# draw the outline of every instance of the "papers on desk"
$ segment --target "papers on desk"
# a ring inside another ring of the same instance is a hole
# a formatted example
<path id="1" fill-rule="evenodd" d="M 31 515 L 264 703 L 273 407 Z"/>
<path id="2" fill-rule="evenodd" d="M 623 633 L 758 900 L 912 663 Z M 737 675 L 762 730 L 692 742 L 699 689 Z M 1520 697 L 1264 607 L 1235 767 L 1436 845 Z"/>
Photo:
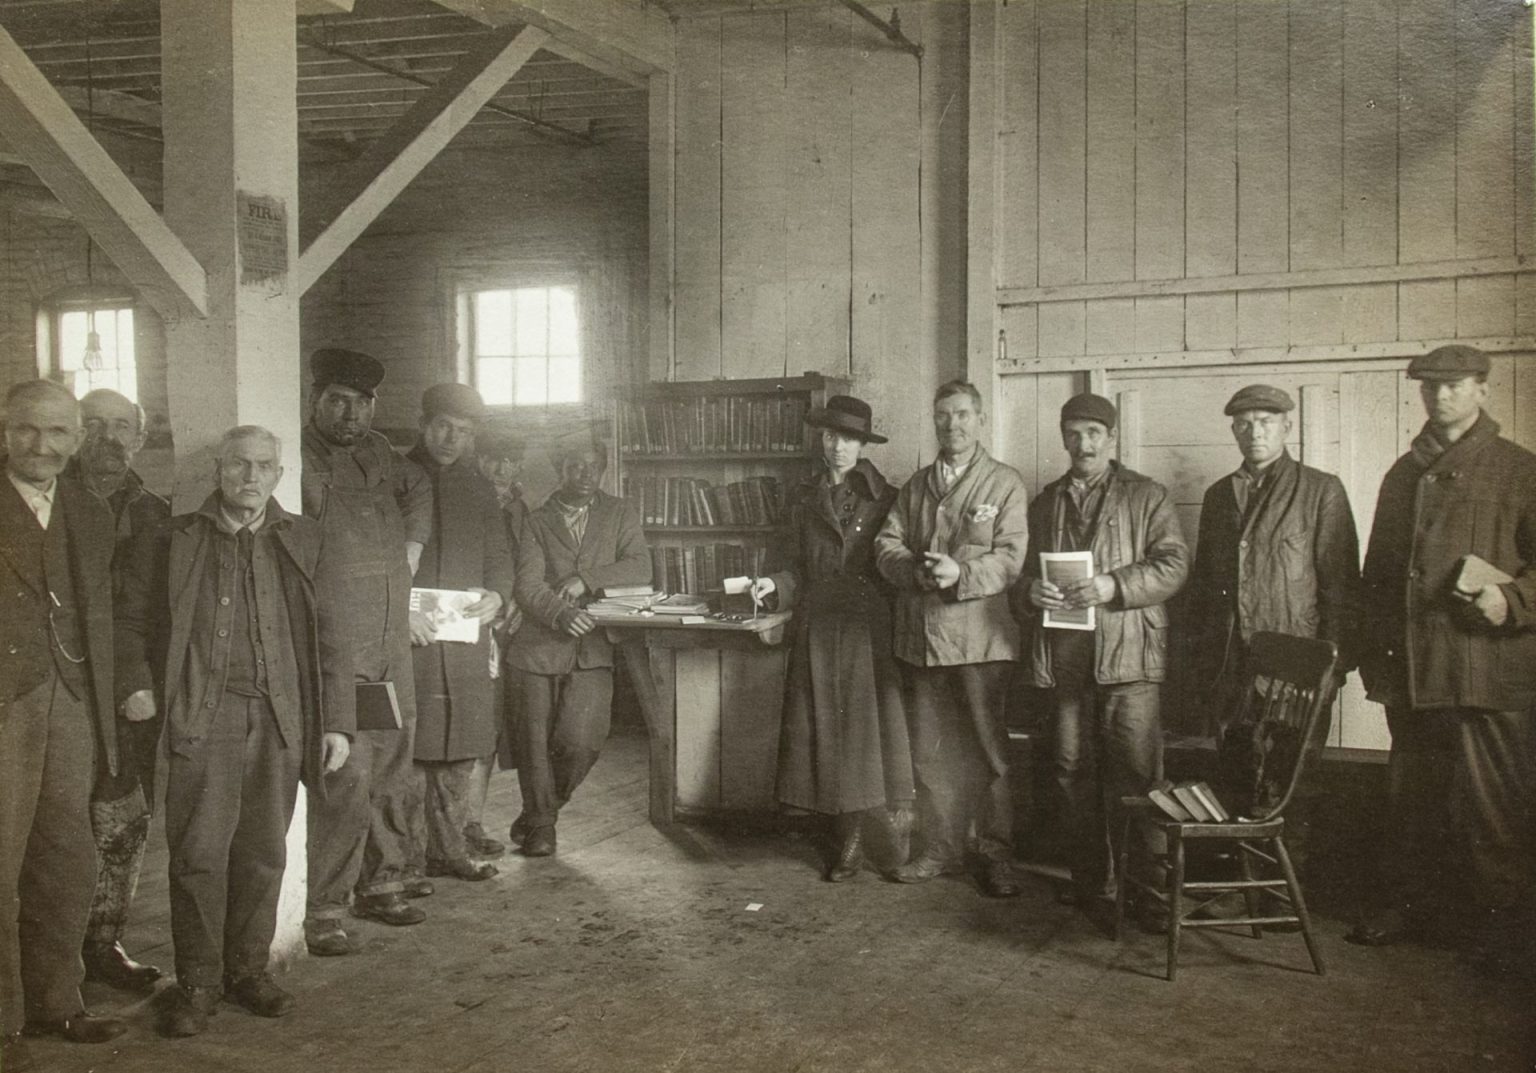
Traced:
<path id="1" fill-rule="evenodd" d="M 1070 583 L 1095 576 L 1092 551 L 1072 551 L 1068 552 L 1040 553 L 1042 578 L 1063 590 Z M 1042 625 L 1048 628 L 1092 631 L 1096 629 L 1096 608 L 1057 611 L 1047 610 L 1043 612 Z"/>
<path id="2" fill-rule="evenodd" d="M 412 587 L 410 595 L 410 611 L 423 613 L 434 626 L 434 639 L 439 642 L 476 643 L 479 639 L 480 621 L 474 618 L 465 616 L 462 611 L 480 600 L 479 594 L 468 591 Z"/>

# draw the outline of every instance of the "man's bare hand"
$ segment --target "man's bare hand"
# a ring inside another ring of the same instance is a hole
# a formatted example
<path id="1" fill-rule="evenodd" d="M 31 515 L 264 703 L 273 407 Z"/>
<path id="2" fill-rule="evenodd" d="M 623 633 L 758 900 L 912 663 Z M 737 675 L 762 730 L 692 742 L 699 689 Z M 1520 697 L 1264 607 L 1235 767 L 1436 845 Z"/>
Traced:
<path id="1" fill-rule="evenodd" d="M 141 690 L 132 694 L 123 701 L 121 711 L 125 719 L 131 722 L 143 722 L 153 719 L 158 712 L 152 691 L 148 690 Z"/>
<path id="2" fill-rule="evenodd" d="M 324 733 L 322 741 L 323 770 L 325 774 L 334 773 L 342 768 L 350 755 L 350 741 L 344 734 L 334 733 Z"/>
<path id="3" fill-rule="evenodd" d="M 409 619 L 411 642 L 413 646 L 420 647 L 433 643 L 436 639 L 434 626 L 428 616 L 419 611 L 413 610 L 409 612 Z"/>

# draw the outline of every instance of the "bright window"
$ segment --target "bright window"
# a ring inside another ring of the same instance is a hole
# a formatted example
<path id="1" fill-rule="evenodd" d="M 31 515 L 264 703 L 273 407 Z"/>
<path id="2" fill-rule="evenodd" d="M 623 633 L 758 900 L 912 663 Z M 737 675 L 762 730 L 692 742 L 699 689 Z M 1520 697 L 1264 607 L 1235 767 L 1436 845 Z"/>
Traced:
<path id="1" fill-rule="evenodd" d="M 488 406 L 538 406 L 582 401 L 582 375 L 576 289 L 572 285 L 474 291 L 469 297 L 469 341 L 474 383 Z"/>
<path id="2" fill-rule="evenodd" d="M 54 343 L 53 358 L 55 367 L 79 398 L 96 388 L 108 388 L 116 391 L 133 401 L 138 402 L 133 308 L 129 305 L 81 308 L 60 306 L 53 316 Z M 86 354 L 92 329 L 98 335 L 100 360 L 87 363 Z"/>

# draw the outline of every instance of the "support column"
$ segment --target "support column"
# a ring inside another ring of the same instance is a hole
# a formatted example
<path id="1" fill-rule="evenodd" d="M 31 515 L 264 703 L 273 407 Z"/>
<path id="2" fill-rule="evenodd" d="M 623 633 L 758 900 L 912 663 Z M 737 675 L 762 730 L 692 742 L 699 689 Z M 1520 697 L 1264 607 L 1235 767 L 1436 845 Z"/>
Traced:
<path id="1" fill-rule="evenodd" d="M 207 317 L 184 317 L 166 322 L 169 410 L 176 451 L 175 510 L 193 510 L 212 488 L 212 450 L 222 432 L 236 424 L 262 424 L 282 438 L 286 472 L 276 496 L 286 509 L 299 511 L 301 403 L 299 293 L 292 280 L 298 240 L 298 169 L 295 0 L 161 0 L 165 221 L 207 269 Z M 288 838 L 288 861 L 273 953 L 279 964 L 301 951 L 306 865 L 305 843 L 306 811 L 302 790 Z"/>

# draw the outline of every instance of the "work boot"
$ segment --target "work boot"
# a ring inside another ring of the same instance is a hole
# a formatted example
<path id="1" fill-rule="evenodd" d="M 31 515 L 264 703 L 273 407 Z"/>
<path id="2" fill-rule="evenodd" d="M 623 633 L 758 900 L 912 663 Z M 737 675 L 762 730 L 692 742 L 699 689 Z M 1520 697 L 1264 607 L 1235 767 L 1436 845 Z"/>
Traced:
<path id="1" fill-rule="evenodd" d="M 88 940 L 81 945 L 86 979 L 125 989 L 148 989 L 162 976 L 161 970 L 154 966 L 136 962 L 118 942 L 94 941 Z"/>
<path id="2" fill-rule="evenodd" d="M 222 996 L 218 989 L 179 984 L 166 991 L 159 1019 L 159 1029 L 162 1035 L 173 1038 L 184 1038 L 198 1035 L 207 1030 L 209 1018 L 216 1014 L 219 1001 Z"/>
<path id="3" fill-rule="evenodd" d="M 307 950 L 311 955 L 321 957 L 345 956 L 353 953 L 355 949 L 340 921 L 333 918 L 305 919 L 304 924 L 304 933 Z"/>
<path id="4" fill-rule="evenodd" d="M 834 820 L 839 843 L 838 855 L 826 872 L 825 877 L 828 882 L 842 882 L 856 877 L 862 868 L 865 859 L 863 846 L 861 813 L 841 813 Z"/>
<path id="5" fill-rule="evenodd" d="M 352 911 L 354 916 L 393 926 L 405 926 L 417 924 L 427 919 L 425 912 L 419 908 L 410 904 L 402 893 L 391 892 L 377 895 L 359 895 L 355 897 Z"/>
<path id="6" fill-rule="evenodd" d="M 296 1004 L 293 996 L 275 984 L 269 973 L 259 972 L 233 979 L 227 983 L 225 998 L 258 1016 L 270 1018 L 277 1018 L 292 1012 Z"/>
<path id="7" fill-rule="evenodd" d="M 557 849 L 556 828 L 552 825 L 531 827 L 528 834 L 523 842 L 522 853 L 528 857 L 545 857 L 554 855 Z"/>
<path id="8" fill-rule="evenodd" d="M 465 825 L 463 834 L 470 856 L 487 859 L 499 858 L 505 854 L 505 844 L 487 836 L 480 822 L 473 822 Z"/>

